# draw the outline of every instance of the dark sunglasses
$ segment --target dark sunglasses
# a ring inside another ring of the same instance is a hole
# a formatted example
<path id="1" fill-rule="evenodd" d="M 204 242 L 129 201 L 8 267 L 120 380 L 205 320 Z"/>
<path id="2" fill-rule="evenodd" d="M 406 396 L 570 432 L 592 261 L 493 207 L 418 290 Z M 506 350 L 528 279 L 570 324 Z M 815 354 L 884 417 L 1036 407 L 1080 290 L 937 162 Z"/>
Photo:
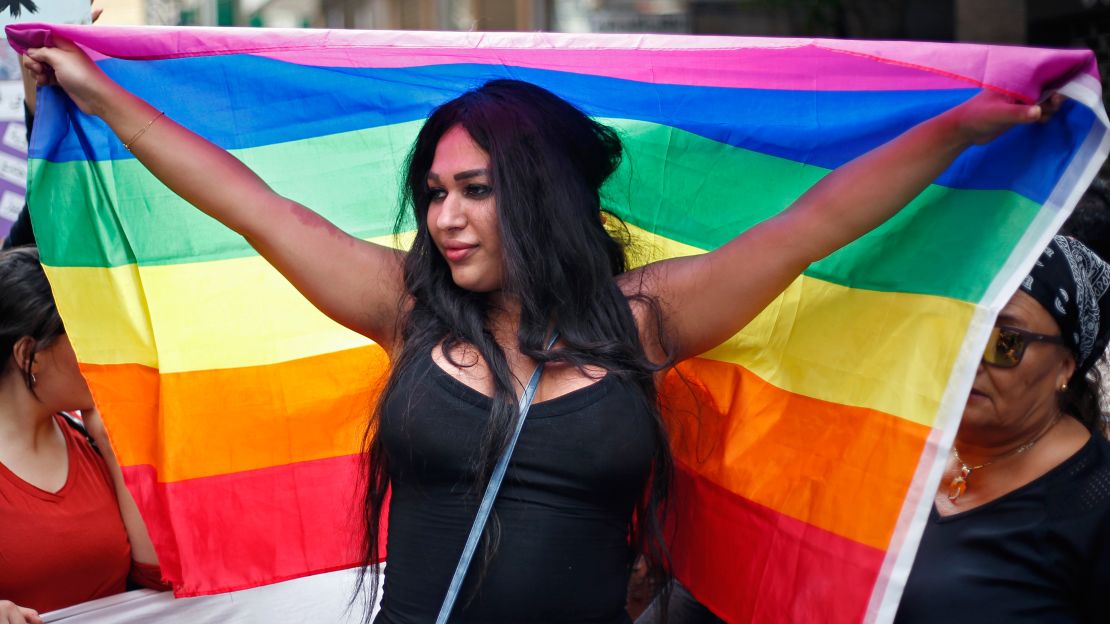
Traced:
<path id="1" fill-rule="evenodd" d="M 1045 342 L 1053 344 L 1064 344 L 1061 336 L 1057 335 L 1053 336 L 1035 333 L 1015 328 L 1002 326 L 996 326 L 992 330 L 983 355 L 983 362 L 997 367 L 1008 368 L 1017 366 L 1022 360 L 1026 347 L 1033 342 Z"/>

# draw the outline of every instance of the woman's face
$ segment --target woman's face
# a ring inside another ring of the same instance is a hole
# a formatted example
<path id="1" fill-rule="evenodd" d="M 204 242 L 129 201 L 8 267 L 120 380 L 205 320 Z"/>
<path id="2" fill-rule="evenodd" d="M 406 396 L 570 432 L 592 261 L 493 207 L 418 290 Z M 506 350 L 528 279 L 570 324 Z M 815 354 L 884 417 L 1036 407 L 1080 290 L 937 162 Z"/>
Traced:
<path id="1" fill-rule="evenodd" d="M 979 442 L 1003 444 L 1030 434 L 1035 434 L 1057 415 L 1056 394 L 1069 378 L 1074 369 L 1074 361 L 1069 351 L 1062 345 L 1045 342 L 1031 342 L 1026 347 L 1020 363 L 1009 369 L 981 362 L 964 413 L 959 437 L 974 436 Z M 1025 292 L 1018 291 L 1001 311 L 996 324 L 1046 335 L 1057 336 L 1061 333 L 1054 319 L 1037 301 Z"/>
<path id="2" fill-rule="evenodd" d="M 460 287 L 474 292 L 488 292 L 497 290 L 501 287 L 503 275 L 502 251 L 494 193 L 491 183 L 489 155 L 477 145 L 462 126 L 456 125 L 446 132 L 437 145 L 427 182 L 431 197 L 427 218 L 427 226 L 436 246 L 449 265 L 454 282 Z"/>
<path id="3" fill-rule="evenodd" d="M 34 357 L 35 392 L 41 401 L 53 411 L 85 410 L 93 408 L 94 404 L 90 391 L 79 369 L 76 357 L 68 337 L 64 334 L 57 337 L 50 346 L 39 351 Z"/>

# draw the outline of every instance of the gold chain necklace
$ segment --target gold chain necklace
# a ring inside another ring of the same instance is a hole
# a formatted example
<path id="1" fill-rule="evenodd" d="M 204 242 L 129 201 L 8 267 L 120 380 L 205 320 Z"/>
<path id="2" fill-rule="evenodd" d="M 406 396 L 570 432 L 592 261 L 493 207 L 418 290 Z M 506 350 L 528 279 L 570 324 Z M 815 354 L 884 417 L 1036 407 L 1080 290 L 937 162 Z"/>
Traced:
<path id="1" fill-rule="evenodd" d="M 973 471 L 981 469 L 991 465 L 1000 460 L 1021 454 L 1033 447 L 1039 440 L 1053 428 L 1060 419 L 1058 415 L 1044 430 L 1031 440 L 1017 447 L 999 455 L 982 464 L 975 466 L 970 466 L 963 462 L 955 446 L 952 447 L 952 453 L 959 466 L 959 473 L 949 482 L 948 499 L 954 503 L 960 496 L 965 493 L 968 487 L 968 480 Z"/>

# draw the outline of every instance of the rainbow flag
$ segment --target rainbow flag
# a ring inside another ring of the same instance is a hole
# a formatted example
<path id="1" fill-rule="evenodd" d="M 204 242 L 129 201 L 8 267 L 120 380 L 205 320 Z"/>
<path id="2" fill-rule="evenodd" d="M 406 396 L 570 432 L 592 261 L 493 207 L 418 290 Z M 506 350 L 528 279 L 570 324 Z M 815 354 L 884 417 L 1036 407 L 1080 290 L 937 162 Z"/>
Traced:
<path id="1" fill-rule="evenodd" d="M 605 206 L 628 222 L 637 240 L 637 262 L 709 250 L 781 210 L 830 170 L 987 88 L 1032 102 L 1051 87 L 1072 98 L 1049 124 L 1016 128 L 989 146 L 970 149 L 912 204 L 882 227 L 811 267 L 738 336 L 681 367 L 690 384 L 671 378 L 663 392 L 679 464 L 672 549 L 676 574 L 704 604 L 729 621 L 794 622 L 885 620 L 892 616 L 992 319 L 1105 159 L 1110 138 L 1091 52 L 941 44 L 669 36 L 170 29 L 21 25 L 7 29 L 16 48 L 41 45 L 56 33 L 82 44 L 109 75 L 181 123 L 236 154 L 278 191 L 315 209 L 356 236 L 391 243 L 402 159 L 431 108 L 493 77 L 512 77 L 545 86 L 621 132 L 626 148 L 625 162 L 605 189 Z M 59 90 L 43 89 L 31 150 L 30 193 L 34 224 L 63 318 L 170 580 L 181 596 L 227 591 L 354 565 L 359 529 L 356 486 L 360 434 L 387 361 L 379 347 L 323 318 L 239 237 L 182 202 L 147 173 L 102 123 L 83 115 Z"/>

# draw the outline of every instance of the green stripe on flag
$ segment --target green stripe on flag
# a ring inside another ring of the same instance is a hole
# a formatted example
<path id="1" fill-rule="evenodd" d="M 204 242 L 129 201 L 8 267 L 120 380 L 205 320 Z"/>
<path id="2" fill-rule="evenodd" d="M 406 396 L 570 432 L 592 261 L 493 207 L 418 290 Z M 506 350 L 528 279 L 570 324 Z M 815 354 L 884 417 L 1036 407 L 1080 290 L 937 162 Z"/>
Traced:
<path id="1" fill-rule="evenodd" d="M 605 206 L 629 222 L 679 242 L 706 250 L 715 248 L 751 226 L 781 211 L 829 170 L 736 148 L 667 126 L 638 121 L 605 120 L 621 131 L 627 151 L 621 167 L 604 189 Z M 33 215 L 66 210 L 66 218 L 50 217 L 51 226 L 36 228 L 45 263 L 55 266 L 165 265 L 255 255 L 243 239 L 175 196 L 133 159 L 107 162 L 31 163 Z M 989 284 L 989 276 L 1000 267 L 1041 206 L 1013 192 L 959 190 L 933 185 L 890 222 L 808 269 L 805 274 L 842 285 L 873 290 L 923 293 L 977 302 Z M 280 193 L 313 208 L 355 236 L 366 238 L 390 234 L 394 222 L 403 160 L 422 122 L 418 121 L 237 151 L 236 155 Z M 982 271 L 968 272 L 966 266 L 983 267 Z"/>

